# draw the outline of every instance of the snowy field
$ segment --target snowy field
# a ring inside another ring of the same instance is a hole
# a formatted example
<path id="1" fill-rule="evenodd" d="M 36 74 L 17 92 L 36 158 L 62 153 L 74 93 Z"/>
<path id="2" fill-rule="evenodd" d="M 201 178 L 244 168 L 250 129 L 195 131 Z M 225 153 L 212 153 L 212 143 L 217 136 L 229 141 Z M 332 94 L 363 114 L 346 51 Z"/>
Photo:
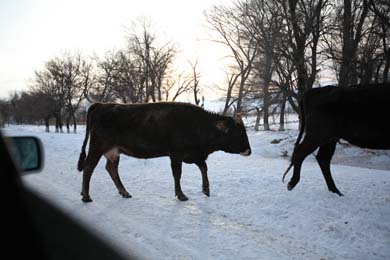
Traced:
<path id="1" fill-rule="evenodd" d="M 25 184 L 80 221 L 85 223 L 112 244 L 120 248 L 126 254 L 135 254 L 144 259 L 173 259 L 177 260 L 198 259 L 308 259 L 312 260 L 339 259 L 390 259 L 390 152 L 358 149 L 345 144 L 339 145 L 332 166 L 333 176 L 337 186 L 345 196 L 340 197 L 327 191 L 325 182 L 313 156 L 309 156 L 303 166 L 301 181 L 293 191 L 287 191 L 286 184 L 281 181 L 282 175 L 289 162 L 283 155 L 287 151 L 290 157 L 297 130 L 262 132 L 248 131 L 253 155 L 246 157 L 218 152 L 211 155 L 208 162 L 211 197 L 206 197 L 201 191 L 201 174 L 195 165 L 183 165 L 182 188 L 190 201 L 182 202 L 175 199 L 173 179 L 168 158 L 141 160 L 122 156 L 119 169 L 122 181 L 133 198 L 125 199 L 118 195 L 115 187 L 104 167 L 106 160 L 101 160 L 92 177 L 90 191 L 93 203 L 82 204 L 80 195 L 82 175 L 75 170 L 84 135 L 83 127 L 77 134 L 66 134 L 44 133 L 44 126 L 16 126 L 10 125 L 3 130 L 6 135 L 34 135 L 39 137 L 44 144 L 46 159 L 44 171 L 38 174 L 27 175 L 22 178 Z M 281 140 L 278 144 L 270 144 L 275 139 Z"/>

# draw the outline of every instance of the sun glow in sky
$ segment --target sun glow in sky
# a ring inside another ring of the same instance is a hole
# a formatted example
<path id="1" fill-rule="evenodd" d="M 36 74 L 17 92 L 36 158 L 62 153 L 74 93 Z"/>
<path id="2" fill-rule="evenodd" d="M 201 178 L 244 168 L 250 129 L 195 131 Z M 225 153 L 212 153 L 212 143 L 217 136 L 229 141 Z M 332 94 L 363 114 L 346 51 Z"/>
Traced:
<path id="1" fill-rule="evenodd" d="M 91 55 L 95 53 L 101 55 L 110 50 L 123 47 L 125 43 L 126 29 L 130 27 L 132 22 L 140 18 L 145 18 L 151 21 L 153 30 L 159 35 L 176 44 L 180 51 L 178 69 L 185 70 L 185 60 L 193 61 L 198 57 L 202 86 L 211 86 L 215 84 L 222 84 L 224 77 L 222 57 L 226 55 L 222 47 L 208 40 L 210 32 L 205 27 L 204 11 L 213 5 L 223 3 L 223 0 L 144 0 L 140 1 L 130 0 L 69 0 L 65 1 L 55 0 L 9 0 L 0 2 L 0 98 L 7 97 L 14 90 L 27 90 L 29 83 L 33 77 L 35 70 L 41 69 L 46 61 L 65 52 L 73 52 L 78 51 L 85 55 Z"/>

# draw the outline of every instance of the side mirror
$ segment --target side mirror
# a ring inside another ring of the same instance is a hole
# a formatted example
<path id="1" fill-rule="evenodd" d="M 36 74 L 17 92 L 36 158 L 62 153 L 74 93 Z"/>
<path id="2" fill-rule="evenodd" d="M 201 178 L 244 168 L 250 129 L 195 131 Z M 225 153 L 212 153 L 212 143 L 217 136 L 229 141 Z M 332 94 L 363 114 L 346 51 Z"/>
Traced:
<path id="1" fill-rule="evenodd" d="M 43 151 L 43 147 L 41 141 L 37 137 L 29 136 L 17 136 L 5 138 L 7 143 L 12 157 L 16 165 L 22 173 L 34 173 L 42 171 L 44 158 Z"/>

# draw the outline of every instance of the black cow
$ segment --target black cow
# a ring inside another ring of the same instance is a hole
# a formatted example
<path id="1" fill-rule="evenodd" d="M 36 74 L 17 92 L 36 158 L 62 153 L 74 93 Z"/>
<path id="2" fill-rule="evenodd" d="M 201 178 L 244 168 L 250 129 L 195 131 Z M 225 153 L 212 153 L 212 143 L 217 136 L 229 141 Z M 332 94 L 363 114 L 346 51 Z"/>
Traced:
<path id="1" fill-rule="evenodd" d="M 348 88 L 342 88 L 331 86 L 319 88 L 311 89 L 304 93 L 300 101 L 300 105 L 302 120 L 300 131 L 295 146 L 290 165 L 284 174 L 283 180 L 292 166 L 294 166 L 293 176 L 287 186 L 288 190 L 292 190 L 297 184 L 300 178 L 300 172 L 302 163 L 307 156 L 319 148 L 316 158 L 324 177 L 329 190 L 341 196 L 343 195 L 337 188 L 332 178 L 330 168 L 330 163 L 335 150 L 336 144 L 339 139 L 343 139 L 354 145 L 364 148 L 377 149 L 390 149 L 390 124 L 389 120 L 390 112 L 390 83 L 364 86 L 356 86 Z M 300 142 L 304 132 L 306 133 L 302 142 Z"/>
<path id="2" fill-rule="evenodd" d="M 95 103 L 89 108 L 87 117 L 86 134 L 78 164 L 78 170 L 83 172 L 82 193 L 82 202 L 92 202 L 89 193 L 89 184 L 92 173 L 102 155 L 107 158 L 106 168 L 119 192 L 124 197 L 131 197 L 121 182 L 118 173 L 119 155 L 121 154 L 144 159 L 165 156 L 170 156 L 171 166 L 175 183 L 175 194 L 179 200 L 184 201 L 188 199 L 181 190 L 180 180 L 182 171 L 182 162 L 189 163 L 195 163 L 202 173 L 203 193 L 209 197 L 209 186 L 206 161 L 209 154 L 221 150 L 225 152 L 240 154 L 246 156 L 250 155 L 251 151 L 245 127 L 240 117 L 232 118 L 211 113 L 191 104 L 162 102 L 163 103 L 139 104 L 109 104 Z M 85 149 L 90 136 L 88 156 L 86 156 Z"/>

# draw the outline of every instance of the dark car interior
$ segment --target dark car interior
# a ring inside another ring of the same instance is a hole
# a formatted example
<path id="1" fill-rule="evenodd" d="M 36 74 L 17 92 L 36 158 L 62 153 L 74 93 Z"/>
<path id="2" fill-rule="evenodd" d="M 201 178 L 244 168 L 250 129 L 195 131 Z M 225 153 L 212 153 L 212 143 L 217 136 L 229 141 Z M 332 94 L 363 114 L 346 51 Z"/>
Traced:
<path id="1" fill-rule="evenodd" d="M 0 131 L 0 142 L 1 186 L 2 199 L 1 230 L 2 239 L 1 246 L 3 258 L 16 259 L 118 259 L 137 259 L 133 257 L 126 257 L 88 229 L 78 223 L 69 216 L 26 187 L 23 183 L 23 175 L 32 172 L 39 172 L 43 166 L 43 152 L 41 142 L 35 137 L 17 137 L 3 138 Z"/>

